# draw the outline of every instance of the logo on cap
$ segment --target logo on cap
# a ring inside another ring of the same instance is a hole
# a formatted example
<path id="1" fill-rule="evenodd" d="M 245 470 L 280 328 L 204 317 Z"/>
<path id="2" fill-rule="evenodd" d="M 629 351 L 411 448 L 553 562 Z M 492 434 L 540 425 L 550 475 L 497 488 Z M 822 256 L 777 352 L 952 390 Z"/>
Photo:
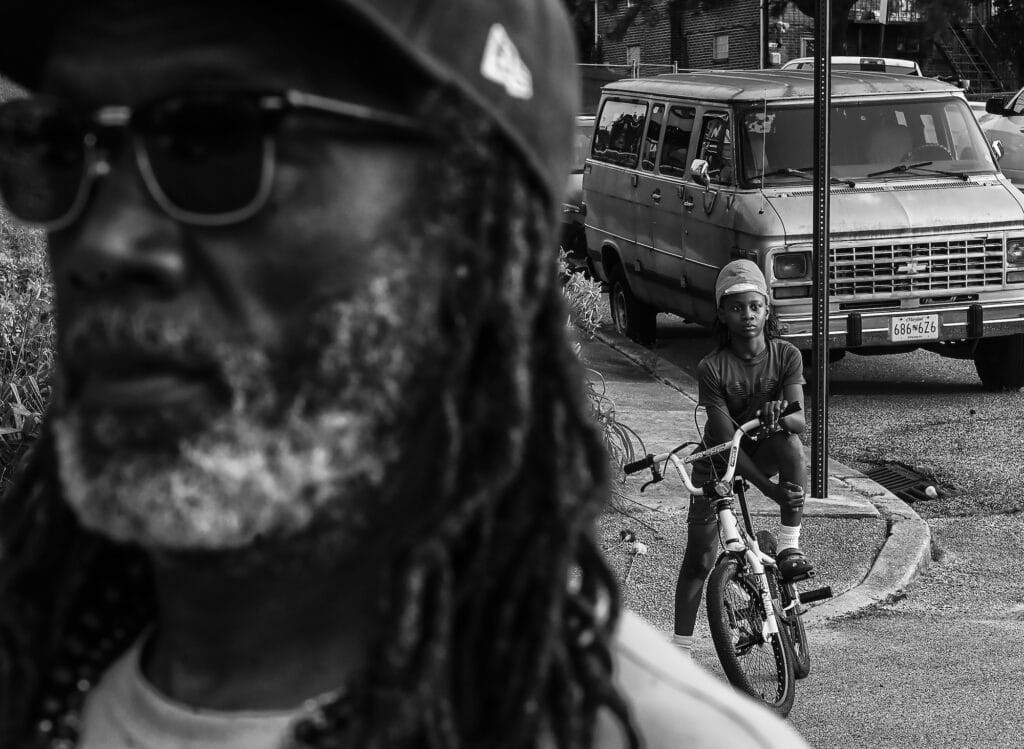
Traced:
<path id="1" fill-rule="evenodd" d="M 508 95 L 515 98 L 527 100 L 533 97 L 533 85 L 531 72 L 524 62 L 518 50 L 502 24 L 493 24 L 490 29 L 485 46 L 481 69 L 481 73 L 485 78 L 503 86 Z"/>

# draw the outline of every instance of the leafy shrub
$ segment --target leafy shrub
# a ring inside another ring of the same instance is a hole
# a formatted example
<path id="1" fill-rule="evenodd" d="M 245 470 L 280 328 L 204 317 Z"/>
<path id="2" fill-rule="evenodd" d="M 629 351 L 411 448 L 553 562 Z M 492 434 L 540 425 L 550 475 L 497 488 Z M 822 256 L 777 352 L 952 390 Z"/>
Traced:
<path id="1" fill-rule="evenodd" d="M 617 478 L 621 482 L 625 478 L 621 471 L 623 465 L 636 459 L 638 455 L 637 446 L 642 447 L 642 441 L 631 428 L 618 421 L 615 410 L 615 404 L 607 394 L 603 377 L 594 370 L 588 370 L 589 376 L 585 385 L 585 393 L 592 407 L 594 417 L 602 434 L 608 454 Z M 600 283 L 581 273 L 570 271 L 563 251 L 558 259 L 563 294 L 569 307 L 569 326 L 574 329 L 576 335 L 591 339 L 596 335 L 605 316 L 606 306 L 603 299 Z M 575 347 L 578 354 L 582 351 L 578 341 Z"/>
<path id="2" fill-rule="evenodd" d="M 54 319 L 52 308 L 52 289 L 47 266 L 44 234 L 15 224 L 4 212 L 0 212 L 0 492 L 6 486 L 14 466 L 35 435 L 49 400 L 51 375 L 53 367 Z"/>

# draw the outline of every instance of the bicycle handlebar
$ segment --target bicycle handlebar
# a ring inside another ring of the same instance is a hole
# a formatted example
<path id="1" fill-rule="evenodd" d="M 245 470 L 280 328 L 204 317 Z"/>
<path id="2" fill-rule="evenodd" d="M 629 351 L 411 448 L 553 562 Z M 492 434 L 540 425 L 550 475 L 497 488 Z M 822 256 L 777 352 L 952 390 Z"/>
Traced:
<path id="1" fill-rule="evenodd" d="M 648 468 L 653 468 L 666 461 L 671 461 L 691 494 L 703 496 L 703 490 L 693 485 L 683 465 L 716 455 L 728 450 L 730 454 L 725 475 L 721 478 L 721 482 L 727 484 L 732 481 L 735 471 L 739 447 L 742 437 L 761 425 L 760 419 L 753 419 L 738 426 L 730 441 L 693 453 L 680 460 L 676 453 L 694 443 L 688 442 L 660 455 L 649 454 L 642 459 L 628 463 L 623 468 L 625 475 L 633 474 Z M 803 408 L 798 401 L 788 405 L 780 415 L 780 419 L 799 411 Z M 661 481 L 661 474 L 656 474 L 655 481 Z"/>

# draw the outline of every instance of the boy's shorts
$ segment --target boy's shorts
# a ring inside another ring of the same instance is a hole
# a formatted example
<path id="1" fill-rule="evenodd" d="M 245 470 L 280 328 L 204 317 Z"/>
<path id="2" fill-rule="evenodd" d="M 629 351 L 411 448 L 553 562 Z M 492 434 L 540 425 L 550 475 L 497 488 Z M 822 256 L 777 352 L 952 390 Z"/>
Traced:
<path id="1" fill-rule="evenodd" d="M 717 517 L 707 496 L 691 495 L 688 510 L 687 521 L 688 525 L 709 525 L 717 522 Z M 698 487 L 715 476 L 722 476 L 726 469 L 726 458 L 718 454 L 709 460 L 700 460 L 693 464 L 693 472 L 690 480 Z M 761 443 L 752 440 L 745 436 L 742 440 L 740 448 L 753 460 Z M 710 464 L 713 460 L 716 473 L 712 474 Z"/>

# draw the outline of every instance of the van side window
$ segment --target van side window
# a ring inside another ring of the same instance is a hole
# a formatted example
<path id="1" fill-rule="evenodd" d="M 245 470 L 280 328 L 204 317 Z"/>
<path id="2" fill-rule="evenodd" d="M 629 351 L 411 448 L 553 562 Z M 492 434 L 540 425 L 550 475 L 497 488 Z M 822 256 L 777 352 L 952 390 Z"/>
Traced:
<path id="1" fill-rule="evenodd" d="M 610 99 L 604 102 L 597 125 L 593 145 L 592 158 L 617 165 L 634 168 L 638 165 L 640 147 L 646 121 L 647 107 L 646 103 L 614 100 Z"/>
<path id="2" fill-rule="evenodd" d="M 662 122 L 664 114 L 664 104 L 656 104 L 652 106 L 647 126 L 647 132 L 644 141 L 641 166 L 644 170 L 653 171 L 657 157 L 659 140 L 660 140 Z"/>
<path id="3" fill-rule="evenodd" d="M 733 178 L 734 154 L 728 113 L 709 113 L 704 116 L 700 141 L 697 157 L 708 162 L 711 181 L 718 184 L 730 184 Z"/>
<path id="4" fill-rule="evenodd" d="M 670 108 L 665 126 L 664 140 L 661 153 L 660 172 L 667 175 L 682 177 L 687 167 L 690 142 L 695 120 L 695 107 L 674 106 Z"/>

